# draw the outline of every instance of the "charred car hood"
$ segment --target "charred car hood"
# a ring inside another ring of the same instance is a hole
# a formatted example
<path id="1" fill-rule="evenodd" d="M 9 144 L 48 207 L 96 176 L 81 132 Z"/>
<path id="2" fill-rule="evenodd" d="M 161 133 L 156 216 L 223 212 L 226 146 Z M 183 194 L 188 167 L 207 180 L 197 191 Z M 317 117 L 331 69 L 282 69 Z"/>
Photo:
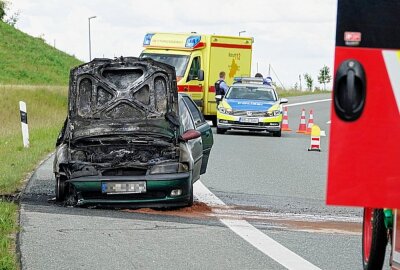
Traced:
<path id="1" fill-rule="evenodd" d="M 178 100 L 175 72 L 174 67 L 147 59 L 141 59 L 132 57 L 112 59 L 96 59 L 86 64 L 77 67 L 71 70 L 69 93 L 69 110 L 68 115 L 70 127 L 70 138 L 74 138 L 121 133 L 159 133 L 169 137 L 174 136 L 176 129 L 179 125 L 177 104 Z"/>

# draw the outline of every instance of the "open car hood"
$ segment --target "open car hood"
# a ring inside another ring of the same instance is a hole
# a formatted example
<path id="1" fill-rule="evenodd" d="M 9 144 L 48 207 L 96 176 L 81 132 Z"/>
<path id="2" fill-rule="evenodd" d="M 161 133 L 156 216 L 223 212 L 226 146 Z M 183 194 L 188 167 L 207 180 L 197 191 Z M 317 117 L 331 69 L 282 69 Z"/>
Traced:
<path id="1" fill-rule="evenodd" d="M 127 132 L 154 132 L 172 136 L 179 123 L 178 116 L 178 98 L 175 71 L 173 67 L 150 59 L 141 59 L 132 57 L 111 59 L 97 59 L 72 69 L 70 75 L 69 98 L 69 121 L 73 125 L 71 137 L 75 137 Z"/>

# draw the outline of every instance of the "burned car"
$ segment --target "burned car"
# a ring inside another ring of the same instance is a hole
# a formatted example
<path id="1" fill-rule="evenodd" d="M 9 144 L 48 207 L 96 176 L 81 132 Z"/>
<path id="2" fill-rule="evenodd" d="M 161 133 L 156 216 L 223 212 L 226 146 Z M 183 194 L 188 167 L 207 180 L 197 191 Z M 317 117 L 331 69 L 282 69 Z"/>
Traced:
<path id="1" fill-rule="evenodd" d="M 213 143 L 212 130 L 201 113 L 188 95 L 178 95 L 174 67 L 149 59 L 128 58 L 96 59 L 71 70 L 68 100 L 68 116 L 57 140 L 54 167 L 56 183 L 56 199 L 76 205 L 128 205 L 152 207 L 181 206 L 193 205 L 193 184 L 206 170 L 209 156 Z"/>

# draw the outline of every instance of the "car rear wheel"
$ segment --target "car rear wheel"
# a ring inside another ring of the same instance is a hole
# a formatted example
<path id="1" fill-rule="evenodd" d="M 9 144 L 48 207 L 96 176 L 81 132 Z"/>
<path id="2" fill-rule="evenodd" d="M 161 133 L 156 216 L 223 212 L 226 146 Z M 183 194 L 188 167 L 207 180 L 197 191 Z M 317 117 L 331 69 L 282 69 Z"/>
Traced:
<path id="1" fill-rule="evenodd" d="M 281 130 L 280 130 L 276 132 L 274 132 L 272 133 L 273 137 L 281 137 Z"/>
<path id="2" fill-rule="evenodd" d="M 225 134 L 227 130 L 228 129 L 222 129 L 217 127 L 217 134 Z"/>
<path id="3" fill-rule="evenodd" d="M 56 200 L 60 202 L 65 200 L 67 187 L 66 187 L 67 185 L 64 179 L 60 176 L 56 176 L 56 183 L 55 188 Z"/>
<path id="4" fill-rule="evenodd" d="M 365 270 L 382 269 L 385 257 L 386 246 L 388 241 L 387 236 L 387 230 L 384 223 L 384 213 L 382 209 L 365 208 L 363 218 L 362 250 L 363 264 L 363 269 Z"/>

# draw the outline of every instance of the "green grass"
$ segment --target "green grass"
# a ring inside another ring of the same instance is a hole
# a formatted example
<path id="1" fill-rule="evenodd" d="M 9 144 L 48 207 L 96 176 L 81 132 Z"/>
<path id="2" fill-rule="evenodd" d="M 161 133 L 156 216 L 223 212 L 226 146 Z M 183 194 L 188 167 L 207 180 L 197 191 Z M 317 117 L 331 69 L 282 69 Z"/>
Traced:
<path id="1" fill-rule="evenodd" d="M 68 84 L 68 76 L 70 68 L 83 63 L 74 57 L 63 52 L 45 43 L 43 39 L 32 37 L 16 29 L 5 23 L 0 21 L 0 84 L 24 84 L 37 85 L 41 84 L 64 85 Z"/>
<path id="2" fill-rule="evenodd" d="M 0 194 L 12 194 L 20 190 L 22 181 L 26 176 L 30 172 L 35 168 L 38 162 L 55 149 L 55 142 L 67 113 L 67 87 L 33 86 L 22 87 L 20 86 L 0 86 L 0 121 L 1 125 L 0 134 Z M 17 231 L 16 218 L 18 208 L 17 204 L 0 201 L 0 269 L 18 269 L 15 255 L 14 240 L 11 236 Z M 27 105 L 28 119 L 30 138 L 30 148 L 24 148 L 22 142 L 21 127 L 19 113 L 19 100 L 25 101 Z"/>
<path id="3" fill-rule="evenodd" d="M 330 94 L 332 93 L 331 91 L 317 90 L 313 91 L 315 92 L 307 91 L 302 91 L 290 89 L 291 90 L 285 90 L 277 89 L 277 90 L 279 97 L 284 97 L 303 96 L 307 95 L 326 94 Z"/>
<path id="4" fill-rule="evenodd" d="M 39 87 L 22 88 L 8 87 L 2 86 L 0 90 L 0 123 L 2 123 L 2 128 L 0 131 L 0 194 L 6 194 L 15 192 L 19 188 L 20 182 L 23 178 L 25 174 L 34 169 L 37 162 L 50 152 L 54 150 L 55 141 L 60 130 L 67 113 L 67 92 L 66 87 Z M 30 140 L 30 148 L 24 148 L 22 144 L 21 126 L 19 112 L 19 100 L 25 101 L 27 105 L 28 120 Z"/>
<path id="5" fill-rule="evenodd" d="M 17 269 L 16 258 L 15 253 L 12 251 L 15 249 L 14 244 L 15 241 L 12 235 L 16 232 L 17 228 L 16 224 L 18 207 L 16 204 L 12 203 L 2 202 L 0 200 L 0 269 L 5 270 L 10 270 Z"/>

